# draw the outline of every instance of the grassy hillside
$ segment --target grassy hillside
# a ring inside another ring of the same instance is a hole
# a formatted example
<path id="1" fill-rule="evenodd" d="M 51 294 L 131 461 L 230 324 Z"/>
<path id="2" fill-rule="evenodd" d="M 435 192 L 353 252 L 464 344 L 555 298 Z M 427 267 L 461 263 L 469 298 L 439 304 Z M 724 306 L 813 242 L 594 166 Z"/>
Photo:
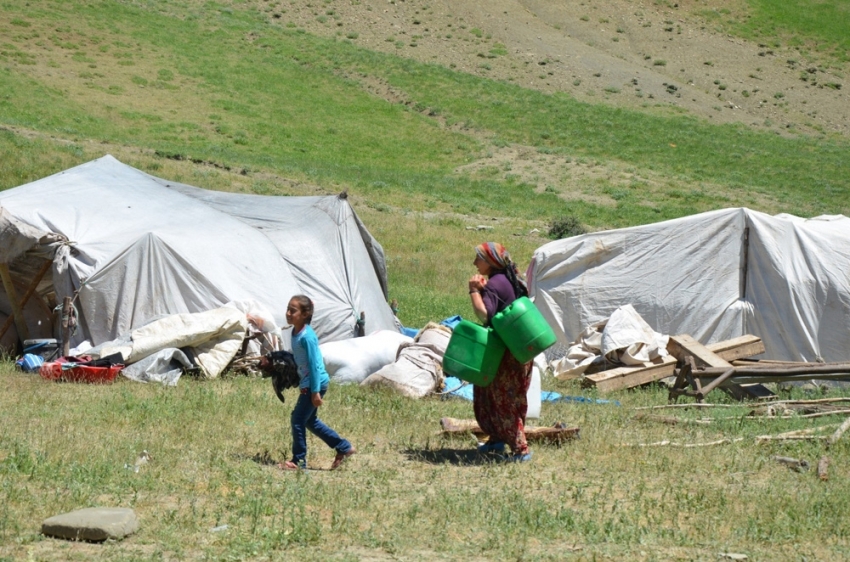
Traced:
<path id="1" fill-rule="evenodd" d="M 740 125 L 714 125 L 683 115 L 645 113 L 577 102 L 566 94 L 549 94 L 361 48 L 345 37 L 329 39 L 312 36 L 246 4 L 217 5 L 119 2 L 4 2 L 0 30 L 5 39 L 0 56 L 0 154 L 0 187 L 9 188 L 109 152 L 147 171 L 205 187 L 269 194 L 350 190 L 354 203 L 389 252 L 394 293 L 402 302 L 402 319 L 414 326 L 466 304 L 445 283 L 429 286 L 441 267 L 458 283 L 468 274 L 468 251 L 483 235 L 463 229 L 485 223 L 496 228 L 486 236 L 504 240 L 522 264 L 545 238 L 526 234 L 534 228 L 544 232 L 552 220 L 571 215 L 592 230 L 652 222 L 731 205 L 806 215 L 850 212 L 847 166 L 849 142 L 840 137 L 783 136 L 750 130 Z M 523 146 L 550 171 L 545 181 L 497 158 L 501 149 Z M 579 181 L 566 180 L 581 171 Z"/>
<path id="2" fill-rule="evenodd" d="M 401 301 L 400 318 L 409 327 L 470 311 L 464 282 L 472 272 L 472 247 L 485 239 L 502 240 L 524 267 L 553 220 L 572 217 L 591 230 L 642 224 L 733 205 L 806 216 L 850 212 L 850 143 L 845 136 L 714 123 L 661 104 L 627 108 L 582 102 L 570 94 L 487 77 L 491 59 L 473 54 L 477 73 L 407 56 L 418 39 L 396 34 L 387 52 L 360 47 L 355 20 L 367 23 L 366 12 L 354 12 L 342 27 L 340 12 L 369 1 L 98 1 L 0 0 L 0 189 L 9 189 L 109 153 L 151 174 L 207 188 L 273 195 L 349 192 L 358 213 L 387 251 L 391 296 Z M 581 439 L 563 446 L 536 445 L 531 465 L 504 465 L 476 455 L 472 437 L 437 437 L 439 417 L 472 418 L 470 403 L 432 399 L 415 401 L 354 386 L 332 387 L 323 416 L 361 451 L 342 471 L 283 475 L 272 466 L 289 454 L 288 409 L 277 402 L 265 381 L 240 377 L 211 382 L 182 379 L 176 389 L 120 381 L 113 386 L 55 385 L 15 371 L 10 361 L 0 361 L 0 562 L 15 560 L 599 560 L 747 559 L 754 560 L 846 560 L 850 554 L 845 518 L 850 500 L 847 437 L 827 451 L 819 439 L 763 442 L 757 436 L 794 431 L 821 438 L 833 433 L 842 418 L 748 417 L 751 407 L 726 403 L 712 412 L 679 412 L 675 426 L 637 418 L 633 409 L 666 402 L 664 390 L 648 389 L 616 395 L 617 403 L 544 403 L 539 426 L 560 422 L 581 427 Z M 845 17 L 843 2 L 701 2 L 703 24 L 771 45 L 793 41 L 831 56 L 830 77 L 838 76 L 848 43 L 842 29 L 820 24 Z M 94 504 L 134 507 L 143 524 L 138 534 L 124 542 L 93 544 L 47 540 L 39 534 L 39 523 L 50 515 Z M 588 28 L 634 14 L 633 2 L 580 4 Z M 816 461 L 827 453 L 831 459 L 829 481 L 780 465 L 774 455 Z M 485 41 L 489 32 L 470 22 L 446 18 L 462 41 Z M 325 469 L 333 456 L 312 439 L 310 463 Z M 573 384 L 547 379 L 543 388 L 596 398 Z M 154 459 L 137 473 L 124 467 L 144 448 Z M 308 32 L 296 12 L 331 30 L 326 35 Z M 763 94 L 781 113 L 783 101 L 766 86 Z M 513 4 L 485 2 L 471 11 Z M 647 6 L 673 9 L 672 2 L 659 1 Z M 813 397 L 797 388 L 793 398 Z"/>

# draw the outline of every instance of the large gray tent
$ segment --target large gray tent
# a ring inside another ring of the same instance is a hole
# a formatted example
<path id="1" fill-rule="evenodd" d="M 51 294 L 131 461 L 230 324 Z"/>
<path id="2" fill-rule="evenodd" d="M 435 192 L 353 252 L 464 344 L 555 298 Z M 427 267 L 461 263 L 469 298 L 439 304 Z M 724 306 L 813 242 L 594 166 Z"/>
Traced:
<path id="1" fill-rule="evenodd" d="M 344 196 L 276 197 L 210 191 L 161 179 L 126 165 L 109 155 L 29 184 L 0 192 L 0 265 L 7 264 L 19 299 L 47 258 L 52 261 L 52 274 L 44 277 L 25 311 L 30 337 L 54 337 L 59 329 L 51 308 L 76 292 L 80 328 L 72 343 L 87 339 L 98 345 L 162 315 L 208 311 L 231 301 L 253 301 L 272 312 L 278 325 L 285 325 L 284 311 L 289 298 L 302 292 L 316 301 L 314 327 L 321 340 L 330 341 L 353 337 L 358 314 L 366 312 L 367 331 L 399 328 L 387 301 L 386 271 L 383 250 L 361 222 Z M 13 312 L 6 294 L 1 295 L 0 310 L 8 316 Z"/>
<path id="2" fill-rule="evenodd" d="M 767 349 L 763 358 L 796 361 L 850 361 L 850 219 L 839 214 L 805 219 L 788 215 L 773 216 L 742 208 L 731 208 L 638 227 L 588 234 L 551 242 L 535 251 L 530 269 L 530 289 L 537 305 L 565 344 L 575 340 L 584 328 L 609 316 L 616 308 L 630 303 L 652 328 L 664 334 L 688 334 L 707 344 L 751 333 L 762 338 Z"/>

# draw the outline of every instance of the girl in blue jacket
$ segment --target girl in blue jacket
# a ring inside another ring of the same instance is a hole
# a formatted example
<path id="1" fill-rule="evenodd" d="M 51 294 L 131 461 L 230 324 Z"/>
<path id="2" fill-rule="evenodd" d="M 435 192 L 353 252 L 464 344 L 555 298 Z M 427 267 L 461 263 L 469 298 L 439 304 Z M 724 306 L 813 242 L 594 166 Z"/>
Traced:
<path id="1" fill-rule="evenodd" d="M 317 436 L 337 453 L 330 469 L 336 469 L 349 457 L 357 452 L 348 440 L 341 438 L 336 432 L 321 421 L 317 415 L 318 409 L 322 404 L 330 380 L 324 365 L 317 337 L 310 324 L 314 310 L 313 301 L 304 295 L 295 295 L 289 302 L 286 312 L 286 318 L 293 331 L 291 340 L 293 353 L 301 379 L 299 388 L 300 393 L 291 415 L 292 443 L 293 458 L 277 465 L 284 470 L 297 470 L 307 467 L 306 460 L 307 452 L 306 429 Z"/>

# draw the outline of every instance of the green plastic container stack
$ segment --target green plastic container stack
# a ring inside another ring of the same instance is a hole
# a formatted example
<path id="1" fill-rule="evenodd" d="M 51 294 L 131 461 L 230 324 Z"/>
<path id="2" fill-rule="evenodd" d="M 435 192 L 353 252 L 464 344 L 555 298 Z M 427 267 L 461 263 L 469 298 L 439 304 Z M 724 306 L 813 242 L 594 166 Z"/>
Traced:
<path id="1" fill-rule="evenodd" d="M 556 335 L 532 301 L 526 297 L 520 297 L 502 311 L 493 316 L 491 324 L 503 341 L 507 348 L 520 363 L 526 363 L 543 351 L 556 343 L 557 339 Z"/>
<path id="2" fill-rule="evenodd" d="M 454 329 L 443 358 L 443 371 L 447 374 L 483 387 L 488 385 L 493 381 L 506 348 L 501 339 L 492 328 L 486 328 L 466 320 L 461 320 Z"/>

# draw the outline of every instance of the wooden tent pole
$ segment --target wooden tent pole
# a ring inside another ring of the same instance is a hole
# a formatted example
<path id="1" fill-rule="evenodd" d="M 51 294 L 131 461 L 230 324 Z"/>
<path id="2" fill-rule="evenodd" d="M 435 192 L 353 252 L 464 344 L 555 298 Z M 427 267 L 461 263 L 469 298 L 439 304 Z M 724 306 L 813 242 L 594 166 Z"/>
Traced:
<path id="1" fill-rule="evenodd" d="M 70 355 L 70 337 L 72 325 L 71 315 L 72 307 L 72 298 L 68 296 L 63 298 L 62 319 L 62 323 L 63 357 Z"/>
<path id="2" fill-rule="evenodd" d="M 52 264 L 52 260 L 45 260 L 43 265 L 36 275 L 34 279 L 21 299 L 20 304 L 21 310 L 25 306 L 46 273 L 50 268 Z M 0 340 L 5 335 L 15 319 L 14 315 L 8 317 L 0 330 Z"/>
<path id="3" fill-rule="evenodd" d="M 18 332 L 19 338 L 23 341 L 29 339 L 29 335 L 28 328 L 25 322 L 21 305 L 17 298 L 10 271 L 7 263 L 0 263 L 0 276 L 11 305 L 14 319 Z"/>

